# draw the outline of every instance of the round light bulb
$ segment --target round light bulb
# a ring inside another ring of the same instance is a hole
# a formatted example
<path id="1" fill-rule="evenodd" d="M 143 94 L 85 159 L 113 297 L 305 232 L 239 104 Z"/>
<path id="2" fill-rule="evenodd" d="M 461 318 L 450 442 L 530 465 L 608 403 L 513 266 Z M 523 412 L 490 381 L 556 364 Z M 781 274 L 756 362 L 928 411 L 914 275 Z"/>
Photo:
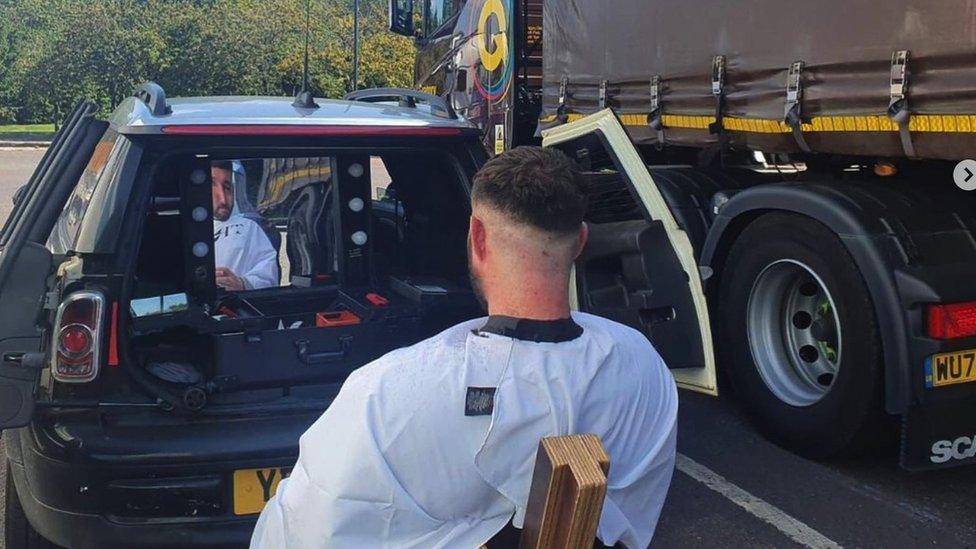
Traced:
<path id="1" fill-rule="evenodd" d="M 205 207 L 198 206 L 193 209 L 191 215 L 193 220 L 197 222 L 205 221 L 208 217 L 208 213 Z"/>
<path id="2" fill-rule="evenodd" d="M 354 163 L 349 166 L 348 171 L 349 175 L 354 178 L 358 178 L 362 176 L 364 172 L 364 168 L 362 164 L 358 163 Z"/>
<path id="3" fill-rule="evenodd" d="M 202 258 L 206 256 L 209 252 L 209 247 L 207 243 L 203 242 L 197 242 L 193 244 L 192 251 L 193 255 L 198 258 Z"/>
<path id="4" fill-rule="evenodd" d="M 351 239 L 354 244 L 358 246 L 362 246 L 367 242 L 368 238 L 367 234 L 363 231 L 356 231 L 351 235 Z"/>
<path id="5" fill-rule="evenodd" d="M 207 180 L 207 176 L 204 170 L 200 169 L 196 169 L 192 171 L 190 178 L 191 182 L 196 185 L 201 185 Z"/>
<path id="6" fill-rule="evenodd" d="M 349 201 L 348 205 L 351 211 L 356 212 L 361 212 L 365 206 L 363 199 L 358 197 L 354 197 Z"/>

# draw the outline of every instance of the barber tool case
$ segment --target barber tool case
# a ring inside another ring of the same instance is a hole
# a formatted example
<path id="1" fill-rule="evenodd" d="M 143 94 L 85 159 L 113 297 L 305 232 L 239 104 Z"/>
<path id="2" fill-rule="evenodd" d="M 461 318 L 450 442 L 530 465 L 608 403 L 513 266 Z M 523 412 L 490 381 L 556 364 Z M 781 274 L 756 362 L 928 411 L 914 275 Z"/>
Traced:
<path id="1" fill-rule="evenodd" d="M 371 307 L 341 299 L 331 310 L 268 317 L 239 331 L 214 334 L 216 355 L 214 381 L 221 389 L 232 390 L 288 386 L 305 383 L 327 383 L 340 382 L 356 369 L 392 350 L 420 340 L 421 320 L 410 308 L 393 306 Z"/>

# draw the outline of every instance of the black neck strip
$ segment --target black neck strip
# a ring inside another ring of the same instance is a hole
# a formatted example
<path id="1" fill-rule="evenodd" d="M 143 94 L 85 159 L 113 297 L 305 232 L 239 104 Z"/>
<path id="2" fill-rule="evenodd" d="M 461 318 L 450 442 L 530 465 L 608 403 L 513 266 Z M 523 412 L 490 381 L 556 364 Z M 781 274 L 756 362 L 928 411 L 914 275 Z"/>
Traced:
<path id="1" fill-rule="evenodd" d="M 541 320 L 523 319 L 497 315 L 488 317 L 486 324 L 476 331 L 491 333 L 515 339 L 543 343 L 559 343 L 573 340 L 579 337 L 585 331 L 571 318 L 566 318 L 554 320 Z"/>

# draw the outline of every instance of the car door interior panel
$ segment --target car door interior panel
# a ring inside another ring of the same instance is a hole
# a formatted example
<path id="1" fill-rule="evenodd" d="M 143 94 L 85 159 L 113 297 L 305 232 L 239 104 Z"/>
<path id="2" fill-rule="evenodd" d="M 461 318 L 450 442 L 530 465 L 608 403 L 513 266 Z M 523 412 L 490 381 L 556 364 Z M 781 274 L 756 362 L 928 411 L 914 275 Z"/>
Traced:
<path id="1" fill-rule="evenodd" d="M 671 368 L 704 367 L 701 346 L 693 343 L 699 338 L 697 320 L 694 316 L 679 315 L 678 311 L 693 310 L 693 305 L 683 288 L 688 287 L 684 271 L 667 267 L 675 263 L 675 258 L 668 257 L 670 249 L 661 223 L 638 220 L 591 225 L 589 243 L 577 263 L 577 281 L 582 307 L 592 313 L 626 324 L 639 330 L 649 339 Z"/>

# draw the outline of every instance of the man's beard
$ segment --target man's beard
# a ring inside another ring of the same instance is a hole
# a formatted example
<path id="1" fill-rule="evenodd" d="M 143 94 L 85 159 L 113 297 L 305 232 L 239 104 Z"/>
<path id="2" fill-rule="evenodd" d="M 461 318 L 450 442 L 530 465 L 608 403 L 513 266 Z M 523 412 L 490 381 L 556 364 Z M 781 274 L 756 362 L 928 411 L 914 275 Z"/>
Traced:
<path id="1" fill-rule="evenodd" d="M 484 294 L 483 285 L 481 280 L 475 272 L 473 267 L 471 255 L 472 255 L 471 248 L 470 238 L 469 236 L 468 255 L 468 264 L 469 278 L 471 286 L 476 298 L 481 305 L 483 309 L 488 310 L 488 306 L 486 298 Z"/>
<path id="2" fill-rule="evenodd" d="M 229 208 L 225 207 L 218 207 L 214 212 L 214 217 L 219 221 L 226 221 L 230 216 L 230 212 Z"/>

